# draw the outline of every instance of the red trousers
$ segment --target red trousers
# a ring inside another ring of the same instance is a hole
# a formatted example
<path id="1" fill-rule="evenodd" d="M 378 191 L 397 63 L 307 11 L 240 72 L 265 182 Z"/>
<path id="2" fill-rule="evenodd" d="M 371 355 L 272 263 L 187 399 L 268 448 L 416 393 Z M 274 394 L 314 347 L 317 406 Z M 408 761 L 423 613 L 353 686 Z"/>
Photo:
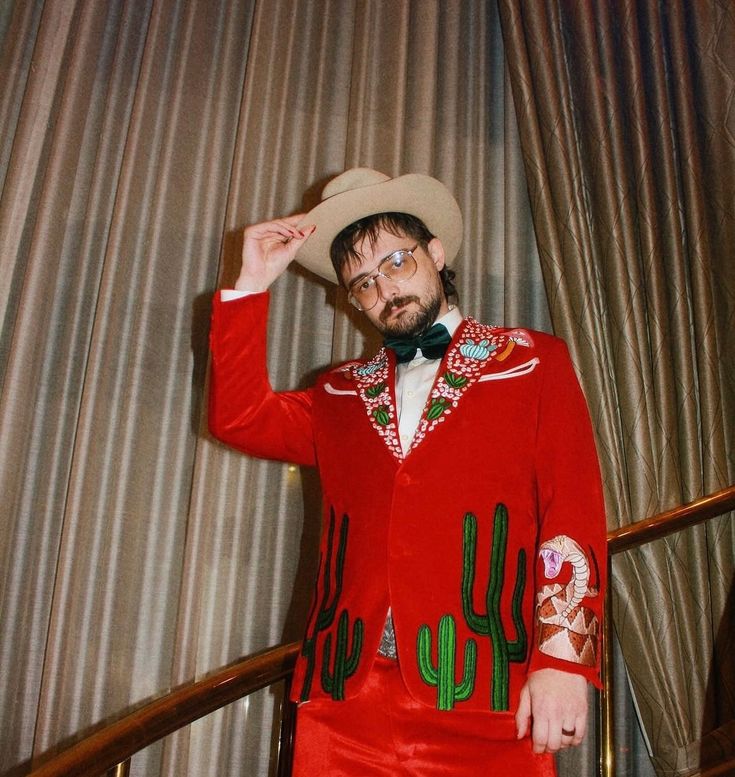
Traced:
<path id="1" fill-rule="evenodd" d="M 522 740 L 488 738 L 488 716 L 460 710 L 439 711 L 420 704 L 409 696 L 403 684 L 397 662 L 378 656 L 364 687 L 356 698 L 341 702 L 317 701 L 302 704 L 298 709 L 293 777 L 474 777 L 481 775 L 504 777 L 556 777 L 553 756 L 533 754 L 530 737 Z"/>

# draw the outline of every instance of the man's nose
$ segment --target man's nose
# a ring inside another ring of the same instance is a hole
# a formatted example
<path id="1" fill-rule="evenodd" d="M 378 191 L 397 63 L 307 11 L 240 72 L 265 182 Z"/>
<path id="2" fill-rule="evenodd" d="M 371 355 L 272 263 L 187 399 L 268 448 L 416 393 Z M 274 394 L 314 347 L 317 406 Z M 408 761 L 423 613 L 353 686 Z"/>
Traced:
<path id="1" fill-rule="evenodd" d="M 399 293 L 398 284 L 393 280 L 383 275 L 378 275 L 375 280 L 376 285 L 381 300 L 386 301 L 390 300 Z"/>

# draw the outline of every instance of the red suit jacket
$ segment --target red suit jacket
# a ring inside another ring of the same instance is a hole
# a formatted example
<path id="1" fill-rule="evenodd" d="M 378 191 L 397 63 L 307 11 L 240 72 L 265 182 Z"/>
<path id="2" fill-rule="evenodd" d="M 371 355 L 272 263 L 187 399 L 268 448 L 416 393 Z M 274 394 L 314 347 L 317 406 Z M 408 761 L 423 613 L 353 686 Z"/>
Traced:
<path id="1" fill-rule="evenodd" d="M 268 293 L 224 303 L 214 300 L 209 425 L 215 437 L 251 455 L 318 466 L 323 487 L 324 509 L 320 564 L 315 594 L 294 682 L 294 700 L 349 698 L 358 692 L 375 658 L 388 609 L 392 610 L 400 666 L 406 689 L 419 702 L 452 712 L 483 711 L 492 717 L 497 737 L 515 737 L 514 712 L 528 672 L 548 666 L 578 673 L 597 683 L 606 558 L 604 512 L 598 465 L 587 408 L 563 341 L 543 333 L 493 328 L 465 318 L 439 368 L 410 451 L 404 458 L 398 441 L 394 391 L 395 365 L 392 352 L 382 349 L 372 360 L 343 364 L 324 373 L 309 391 L 273 392 L 267 376 L 265 346 Z"/>

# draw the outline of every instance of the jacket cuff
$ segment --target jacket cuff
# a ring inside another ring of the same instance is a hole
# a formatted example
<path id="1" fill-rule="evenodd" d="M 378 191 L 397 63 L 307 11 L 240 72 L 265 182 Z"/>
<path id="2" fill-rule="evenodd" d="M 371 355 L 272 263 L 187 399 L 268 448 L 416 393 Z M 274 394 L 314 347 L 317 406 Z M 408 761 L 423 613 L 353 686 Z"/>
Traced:
<path id="1" fill-rule="evenodd" d="M 532 652 L 528 668 L 528 673 L 548 668 L 554 669 L 580 675 L 597 688 L 602 689 L 603 685 L 601 680 L 601 676 L 598 656 L 596 665 L 591 666 L 563 659 L 541 652 L 538 648 L 534 648 Z"/>

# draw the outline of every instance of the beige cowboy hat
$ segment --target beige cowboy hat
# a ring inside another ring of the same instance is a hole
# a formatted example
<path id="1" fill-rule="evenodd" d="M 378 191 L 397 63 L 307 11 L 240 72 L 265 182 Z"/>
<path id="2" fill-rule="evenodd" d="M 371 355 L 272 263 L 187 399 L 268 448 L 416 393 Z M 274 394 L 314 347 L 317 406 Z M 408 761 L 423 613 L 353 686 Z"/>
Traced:
<path id="1" fill-rule="evenodd" d="M 321 202 L 306 214 L 300 226 L 316 225 L 317 229 L 300 248 L 295 258 L 303 266 L 333 283 L 338 283 L 329 255 L 332 241 L 342 229 L 361 218 L 382 212 L 403 212 L 420 218 L 432 233 L 440 239 L 444 247 L 446 264 L 451 265 L 457 254 L 462 240 L 462 217 L 458 204 L 446 186 L 434 178 L 420 174 L 407 174 L 393 178 L 370 168 L 352 168 L 335 177 L 323 189 Z"/>

